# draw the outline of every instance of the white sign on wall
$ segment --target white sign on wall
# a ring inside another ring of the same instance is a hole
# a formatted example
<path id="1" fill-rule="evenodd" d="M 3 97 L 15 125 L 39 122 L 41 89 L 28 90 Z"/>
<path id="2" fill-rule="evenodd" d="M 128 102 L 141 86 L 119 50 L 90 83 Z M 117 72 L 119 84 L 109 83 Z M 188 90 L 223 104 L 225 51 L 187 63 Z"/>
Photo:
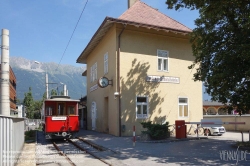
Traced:
<path id="1" fill-rule="evenodd" d="M 98 89 L 98 85 L 96 83 L 94 86 L 90 87 L 90 92 L 94 91 L 94 90 Z"/>
<path id="2" fill-rule="evenodd" d="M 180 78 L 178 77 L 164 76 L 149 76 L 151 75 L 147 76 L 146 81 L 149 82 L 155 82 L 168 83 L 172 83 L 179 84 L 180 82 Z"/>

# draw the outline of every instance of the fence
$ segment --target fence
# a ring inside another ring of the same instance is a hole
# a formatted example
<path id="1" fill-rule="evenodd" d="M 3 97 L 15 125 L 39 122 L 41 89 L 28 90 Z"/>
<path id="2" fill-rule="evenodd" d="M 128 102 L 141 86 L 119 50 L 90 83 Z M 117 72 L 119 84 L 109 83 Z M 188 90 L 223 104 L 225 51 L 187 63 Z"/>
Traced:
<path id="1" fill-rule="evenodd" d="M 24 118 L 20 118 L 4 116 L 0 115 L 0 165 L 5 166 L 14 166 L 15 162 L 20 154 L 24 144 Z"/>
<path id="2" fill-rule="evenodd" d="M 240 115 L 242 116 L 238 115 L 203 115 L 203 119 L 221 119 L 222 122 L 245 122 L 245 125 L 229 124 L 223 124 L 223 125 L 227 131 L 239 131 L 248 132 L 250 129 L 250 115 L 248 114 L 246 115 Z"/>

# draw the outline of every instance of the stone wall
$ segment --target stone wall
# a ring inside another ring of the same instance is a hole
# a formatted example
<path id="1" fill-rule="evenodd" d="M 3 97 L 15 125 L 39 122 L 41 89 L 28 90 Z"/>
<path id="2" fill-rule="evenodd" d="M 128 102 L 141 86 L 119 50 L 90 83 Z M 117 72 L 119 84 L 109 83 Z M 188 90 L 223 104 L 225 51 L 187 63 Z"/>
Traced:
<path id="1" fill-rule="evenodd" d="M 245 126 L 244 124 L 223 124 L 223 125 L 227 131 L 239 131 L 248 132 L 250 129 L 250 114 L 246 114 L 248 115 L 241 115 L 243 116 L 235 115 L 205 115 L 204 114 L 203 119 L 221 119 L 222 122 L 245 122 Z"/>

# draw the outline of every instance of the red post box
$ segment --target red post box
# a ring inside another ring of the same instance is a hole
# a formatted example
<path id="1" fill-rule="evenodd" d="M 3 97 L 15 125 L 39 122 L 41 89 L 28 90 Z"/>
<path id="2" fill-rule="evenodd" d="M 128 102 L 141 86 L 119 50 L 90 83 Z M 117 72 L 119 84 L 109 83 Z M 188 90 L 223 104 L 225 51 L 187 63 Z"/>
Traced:
<path id="1" fill-rule="evenodd" d="M 183 120 L 176 120 L 175 123 L 176 137 L 177 139 L 186 138 L 186 128 L 185 121 Z"/>

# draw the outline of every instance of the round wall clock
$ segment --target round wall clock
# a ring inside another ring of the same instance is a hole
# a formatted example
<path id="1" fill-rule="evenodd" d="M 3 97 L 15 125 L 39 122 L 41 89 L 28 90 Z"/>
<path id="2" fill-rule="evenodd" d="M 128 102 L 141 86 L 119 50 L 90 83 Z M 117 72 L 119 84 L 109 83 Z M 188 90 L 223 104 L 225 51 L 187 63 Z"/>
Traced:
<path id="1" fill-rule="evenodd" d="M 100 77 L 102 78 L 99 78 L 98 83 L 99 87 L 104 88 L 108 86 L 109 85 L 109 81 L 108 78 L 104 77 Z"/>

